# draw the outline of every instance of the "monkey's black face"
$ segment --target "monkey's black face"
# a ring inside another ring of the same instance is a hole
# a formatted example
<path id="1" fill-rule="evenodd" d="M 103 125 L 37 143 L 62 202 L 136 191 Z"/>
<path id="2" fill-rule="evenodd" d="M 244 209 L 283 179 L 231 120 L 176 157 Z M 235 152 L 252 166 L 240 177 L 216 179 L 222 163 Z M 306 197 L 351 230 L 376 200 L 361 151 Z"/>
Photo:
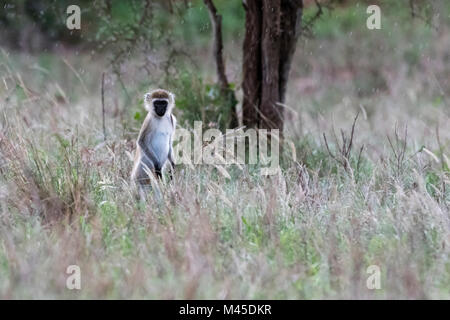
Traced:
<path id="1" fill-rule="evenodd" d="M 153 101 L 154 109 L 156 114 L 161 117 L 165 114 L 167 109 L 168 103 L 166 100 L 155 100 Z"/>

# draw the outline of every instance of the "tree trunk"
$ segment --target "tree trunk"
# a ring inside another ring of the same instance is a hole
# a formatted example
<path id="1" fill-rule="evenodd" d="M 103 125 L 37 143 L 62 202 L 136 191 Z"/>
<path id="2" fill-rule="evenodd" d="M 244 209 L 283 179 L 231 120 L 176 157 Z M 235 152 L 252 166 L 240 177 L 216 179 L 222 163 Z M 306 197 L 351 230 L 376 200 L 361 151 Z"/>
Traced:
<path id="1" fill-rule="evenodd" d="M 242 86 L 244 94 L 243 97 L 243 105 L 242 109 L 243 115 L 243 124 L 249 127 L 258 127 L 259 121 L 259 108 L 261 97 L 261 80 L 262 76 L 261 63 L 261 41 L 262 19 L 262 0 L 244 0 L 243 4 L 246 14 L 244 47 L 243 54 L 243 81 Z"/>
<path id="2" fill-rule="evenodd" d="M 263 128 L 278 128 L 282 131 L 283 119 L 282 109 L 276 103 L 280 101 L 279 90 L 280 45 L 281 35 L 280 25 L 281 11 L 281 0 L 263 0 L 263 12 L 262 31 L 261 46 L 262 62 L 261 66 L 262 70 L 262 86 L 260 110 L 260 121 L 259 126 Z"/>
<path id="3" fill-rule="evenodd" d="M 290 68 L 299 33 L 303 6 L 301 0 L 244 0 L 244 7 L 246 11 L 246 31 L 244 43 L 243 75 L 243 123 L 248 127 L 255 127 L 271 129 L 275 128 L 283 130 L 283 107 L 278 103 L 284 103 Z"/>
<path id="4" fill-rule="evenodd" d="M 281 23 L 281 27 L 282 33 L 281 37 L 280 58 L 280 100 L 281 104 L 285 102 L 285 97 L 289 74 L 293 57 L 295 52 L 297 42 L 301 29 L 303 5 L 301 0 L 296 1 L 282 0 L 281 3 L 282 8 Z"/>

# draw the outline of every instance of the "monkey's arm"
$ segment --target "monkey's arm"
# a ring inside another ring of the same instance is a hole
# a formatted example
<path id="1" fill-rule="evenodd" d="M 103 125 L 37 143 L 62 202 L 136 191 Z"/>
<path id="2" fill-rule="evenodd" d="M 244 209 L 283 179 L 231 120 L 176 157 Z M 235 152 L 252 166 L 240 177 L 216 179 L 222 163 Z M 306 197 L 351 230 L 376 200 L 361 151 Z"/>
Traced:
<path id="1" fill-rule="evenodd" d="M 170 145 L 168 159 L 171 165 L 172 169 L 172 171 L 175 167 L 175 163 L 174 159 L 173 154 L 172 139 L 170 139 Z"/>
<path id="2" fill-rule="evenodd" d="M 169 150 L 168 159 L 170 164 L 170 168 L 169 175 L 170 180 L 173 180 L 173 175 L 175 171 L 175 164 L 173 156 L 172 137 L 170 140 L 170 146 Z"/>
<path id="3" fill-rule="evenodd" d="M 170 139 L 169 149 L 169 153 L 168 158 L 173 170 L 175 169 L 175 165 L 173 147 L 173 138 L 175 133 L 176 125 L 176 120 L 175 116 L 171 115 L 172 129 L 173 129 L 172 132 Z"/>
<path id="4" fill-rule="evenodd" d="M 149 118 L 146 118 L 139 134 L 137 142 L 138 145 L 142 151 L 145 157 L 149 159 L 152 163 L 153 165 L 157 163 L 157 158 L 153 152 L 147 147 L 145 143 L 145 139 L 147 135 L 150 130 L 150 125 Z"/>

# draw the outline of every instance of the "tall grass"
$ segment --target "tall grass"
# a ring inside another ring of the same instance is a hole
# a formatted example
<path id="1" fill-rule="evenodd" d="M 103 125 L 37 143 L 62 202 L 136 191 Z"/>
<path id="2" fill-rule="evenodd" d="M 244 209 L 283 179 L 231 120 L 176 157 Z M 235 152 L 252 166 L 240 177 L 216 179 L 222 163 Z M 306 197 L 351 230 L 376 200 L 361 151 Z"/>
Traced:
<path id="1" fill-rule="evenodd" d="M 147 201 L 137 201 L 129 181 L 135 139 L 141 122 L 135 115 L 139 109 L 142 85 L 136 78 L 145 76 L 133 74 L 123 80 L 133 98 L 123 99 L 120 83 L 107 75 L 105 94 L 107 141 L 103 141 L 100 89 L 102 64 L 87 57 L 29 57 L 2 52 L 0 60 L 0 101 L 1 105 L 0 162 L 0 298 L 199 298 L 268 298 L 279 299 L 358 298 L 450 298 L 450 231 L 449 112 L 449 96 L 444 78 L 450 70 L 444 66 L 450 37 L 444 34 L 432 39 L 430 52 L 420 51 L 418 66 L 412 67 L 399 56 L 395 67 L 382 57 L 379 77 L 385 80 L 387 88 L 365 93 L 356 90 L 358 75 L 352 73 L 367 61 L 361 58 L 352 65 L 341 55 L 331 56 L 331 52 L 348 52 L 347 43 L 330 40 L 304 44 L 292 74 L 285 151 L 279 175 L 262 178 L 254 167 L 226 168 L 231 178 L 226 178 L 213 167 L 200 165 L 193 168 L 179 166 L 173 182 L 162 185 L 162 198 L 148 197 Z M 360 116 L 354 130 L 353 148 L 344 167 L 329 154 L 339 155 L 340 129 L 348 136 L 351 132 L 352 120 L 359 110 Z M 67 267 L 75 264 L 81 267 L 81 290 L 66 289 Z M 368 290 L 366 283 L 370 264 L 379 266 L 381 273 L 381 290 Z M 362 41 L 361 52 L 366 53 L 372 48 Z M 328 151 L 322 137 L 324 132 L 328 138 Z M 310 51 L 321 52 L 317 57 L 309 55 Z M 364 149 L 358 162 L 358 152 L 363 144 Z"/>

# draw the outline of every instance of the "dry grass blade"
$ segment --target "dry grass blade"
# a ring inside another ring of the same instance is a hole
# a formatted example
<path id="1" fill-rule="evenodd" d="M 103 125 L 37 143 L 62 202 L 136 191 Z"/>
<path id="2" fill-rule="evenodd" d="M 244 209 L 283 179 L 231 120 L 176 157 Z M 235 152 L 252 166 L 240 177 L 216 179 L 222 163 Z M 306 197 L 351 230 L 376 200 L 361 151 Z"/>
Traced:
<path id="1" fill-rule="evenodd" d="M 325 133 L 323 133 L 324 143 L 325 141 L 325 146 L 329 156 L 338 164 L 343 167 L 346 172 L 350 173 L 350 159 L 353 147 L 353 141 L 355 132 L 355 128 L 357 120 L 359 116 L 360 111 L 358 111 L 353 121 L 349 137 L 345 134 L 344 130 L 340 130 L 342 142 L 342 147 L 339 146 L 339 143 L 335 133 L 334 128 L 333 129 L 333 135 L 335 138 L 335 143 L 339 152 L 335 155 L 330 149 L 327 138 Z M 360 148 L 357 160 L 357 165 L 356 167 L 358 171 L 360 167 L 361 156 L 364 146 L 364 145 Z"/>

